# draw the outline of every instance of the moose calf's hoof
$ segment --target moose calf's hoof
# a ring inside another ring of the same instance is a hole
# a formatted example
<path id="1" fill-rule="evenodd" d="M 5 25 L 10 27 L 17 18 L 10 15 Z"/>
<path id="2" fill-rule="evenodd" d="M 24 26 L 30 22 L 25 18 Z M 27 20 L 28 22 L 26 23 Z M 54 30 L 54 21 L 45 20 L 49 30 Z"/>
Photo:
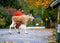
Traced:
<path id="1" fill-rule="evenodd" d="M 20 32 L 16 32 L 19 34 L 20 34 Z"/>

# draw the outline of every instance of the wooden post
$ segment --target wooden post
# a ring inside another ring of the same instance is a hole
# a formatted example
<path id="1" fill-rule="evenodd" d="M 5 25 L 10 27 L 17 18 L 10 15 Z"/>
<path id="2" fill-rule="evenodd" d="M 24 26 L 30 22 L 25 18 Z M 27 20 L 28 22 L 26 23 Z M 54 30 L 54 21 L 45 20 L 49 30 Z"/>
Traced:
<path id="1" fill-rule="evenodd" d="M 59 25 L 60 23 L 60 5 L 58 8 L 58 19 L 57 17 L 58 21 L 57 21 Z"/>

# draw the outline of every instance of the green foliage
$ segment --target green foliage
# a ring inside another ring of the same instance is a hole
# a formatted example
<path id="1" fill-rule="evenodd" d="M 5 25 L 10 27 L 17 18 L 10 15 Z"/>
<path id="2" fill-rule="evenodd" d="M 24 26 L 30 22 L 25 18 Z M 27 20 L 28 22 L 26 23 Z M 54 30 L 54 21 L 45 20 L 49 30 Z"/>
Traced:
<path id="1" fill-rule="evenodd" d="M 1 5 L 5 7 L 13 7 L 17 9 L 21 7 L 18 0 L 0 0 L 0 5 Z"/>
<path id="2" fill-rule="evenodd" d="M 56 9 L 48 8 L 49 9 L 44 9 L 44 13 L 42 17 L 43 21 L 46 23 L 45 17 L 46 18 L 48 18 L 47 25 L 50 26 L 52 25 L 49 24 L 54 24 L 52 26 L 55 27 L 55 23 L 57 22 L 57 13 L 58 11 L 56 7 Z"/>
<path id="3" fill-rule="evenodd" d="M 0 7 L 0 26 L 1 24 L 0 28 L 2 26 L 4 25 L 5 27 L 10 25 L 11 23 L 12 12 L 8 12 L 6 8 L 2 7 Z M 2 27 L 2 28 L 3 28 L 4 27 Z"/>

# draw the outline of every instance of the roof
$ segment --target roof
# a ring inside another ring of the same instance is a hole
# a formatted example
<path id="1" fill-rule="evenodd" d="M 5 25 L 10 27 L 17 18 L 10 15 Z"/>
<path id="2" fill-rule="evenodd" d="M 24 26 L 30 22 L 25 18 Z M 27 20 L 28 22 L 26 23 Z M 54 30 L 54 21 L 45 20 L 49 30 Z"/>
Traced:
<path id="1" fill-rule="evenodd" d="M 55 8 L 59 6 L 60 4 L 60 0 L 58 0 L 54 1 L 53 3 L 51 3 L 50 7 Z"/>

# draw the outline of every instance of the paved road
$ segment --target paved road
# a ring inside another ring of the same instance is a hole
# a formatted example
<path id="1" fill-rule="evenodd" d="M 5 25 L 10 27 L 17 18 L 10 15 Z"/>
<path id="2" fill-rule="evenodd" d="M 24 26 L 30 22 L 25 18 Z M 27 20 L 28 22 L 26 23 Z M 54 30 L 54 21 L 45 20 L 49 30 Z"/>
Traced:
<path id="1" fill-rule="evenodd" d="M 27 30 L 28 34 L 25 34 L 23 29 L 23 32 L 22 30 L 20 34 L 16 33 L 14 29 L 12 29 L 12 34 L 10 34 L 8 33 L 8 29 L 0 29 L 0 42 L 5 41 L 16 41 L 18 43 L 43 43 L 54 42 L 56 40 L 50 40 L 46 37 L 49 36 L 53 35 L 52 34 L 52 30 L 50 29 L 40 29 L 36 30 L 38 29 L 32 29 L 34 30 L 31 29 Z"/>

